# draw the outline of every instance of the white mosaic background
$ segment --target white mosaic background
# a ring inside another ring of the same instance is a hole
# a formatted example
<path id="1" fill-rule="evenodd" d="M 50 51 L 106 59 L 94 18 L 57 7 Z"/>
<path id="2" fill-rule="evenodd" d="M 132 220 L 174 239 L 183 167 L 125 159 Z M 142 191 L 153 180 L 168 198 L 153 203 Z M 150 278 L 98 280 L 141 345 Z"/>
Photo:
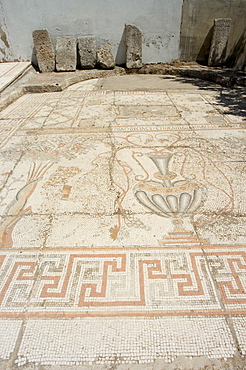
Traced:
<path id="1" fill-rule="evenodd" d="M 29 362 L 44 365 L 75 365 L 85 362 L 99 364 L 149 363 L 162 358 L 167 362 L 171 362 L 178 356 L 207 356 L 211 358 L 229 358 L 236 354 L 232 336 L 224 318 L 186 318 L 182 317 L 146 318 L 119 318 L 93 318 L 62 320 L 28 320 L 16 362 L 19 366 Z"/>
<path id="2" fill-rule="evenodd" d="M 16 320 L 0 319 L 0 359 L 5 360 L 9 359 L 10 355 L 14 351 L 16 342 L 18 337 L 22 322 L 21 320 Z"/>
<path id="3" fill-rule="evenodd" d="M 234 317 L 232 320 L 233 324 L 237 337 L 242 355 L 246 356 L 246 318 L 245 316 L 241 316 L 239 317 Z"/>

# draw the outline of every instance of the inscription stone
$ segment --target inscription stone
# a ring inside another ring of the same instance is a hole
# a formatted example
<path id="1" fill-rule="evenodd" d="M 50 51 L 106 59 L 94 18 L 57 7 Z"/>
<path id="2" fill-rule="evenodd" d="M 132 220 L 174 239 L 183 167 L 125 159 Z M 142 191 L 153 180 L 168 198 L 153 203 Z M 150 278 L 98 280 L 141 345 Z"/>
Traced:
<path id="1" fill-rule="evenodd" d="M 36 54 L 38 65 L 39 68 L 41 72 L 51 72 L 55 70 L 55 55 L 50 36 L 47 29 L 42 29 L 44 30 L 37 30 L 33 31 L 33 37 L 34 45 L 36 50 Z"/>
<path id="2" fill-rule="evenodd" d="M 230 18 L 220 18 L 214 20 L 214 27 L 209 56 L 208 65 L 211 66 L 217 66 L 221 65 L 225 61 L 226 51 L 227 46 L 230 32 L 231 20 Z"/>
<path id="3" fill-rule="evenodd" d="M 95 36 L 80 36 L 78 39 L 78 48 L 79 64 L 81 68 L 94 68 L 94 67 L 96 63 L 96 40 Z"/>
<path id="4" fill-rule="evenodd" d="M 111 45 L 107 44 L 105 44 L 98 49 L 97 54 L 97 62 L 100 66 L 101 68 L 106 69 L 114 68 L 115 66 L 115 62 L 114 57 L 112 53 Z"/>
<path id="5" fill-rule="evenodd" d="M 76 53 L 77 55 L 76 46 L 76 39 L 72 37 L 68 36 L 57 37 L 56 50 L 56 70 L 59 71 L 72 71 L 76 70 Z"/>
<path id="6" fill-rule="evenodd" d="M 126 67 L 130 69 L 135 68 L 141 68 L 142 66 L 142 34 L 141 32 L 136 26 L 127 24 L 125 25 L 126 45 Z"/>

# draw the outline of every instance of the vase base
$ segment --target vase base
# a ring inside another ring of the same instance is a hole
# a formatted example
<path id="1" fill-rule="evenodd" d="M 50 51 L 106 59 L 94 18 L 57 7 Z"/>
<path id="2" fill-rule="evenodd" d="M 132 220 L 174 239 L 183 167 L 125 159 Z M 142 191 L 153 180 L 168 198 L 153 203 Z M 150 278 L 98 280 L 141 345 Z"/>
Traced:
<path id="1" fill-rule="evenodd" d="M 196 236 L 194 232 L 180 231 L 176 231 L 168 233 L 168 236 L 164 237 L 163 240 L 160 240 L 159 243 L 160 246 L 171 247 L 187 247 L 188 245 L 193 247 L 195 246 L 200 247 L 209 244 L 207 240 L 201 240 Z"/>

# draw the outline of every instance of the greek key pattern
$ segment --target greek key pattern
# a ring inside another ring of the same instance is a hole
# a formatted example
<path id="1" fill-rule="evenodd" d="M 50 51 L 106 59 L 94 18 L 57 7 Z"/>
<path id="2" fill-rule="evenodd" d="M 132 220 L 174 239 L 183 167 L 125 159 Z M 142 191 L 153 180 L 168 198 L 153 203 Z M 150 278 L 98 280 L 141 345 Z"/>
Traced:
<path id="1" fill-rule="evenodd" d="M 133 249 L 120 252 L 111 250 L 69 251 L 52 251 L 43 253 L 29 252 L 16 253 L 12 252 L 3 252 L 0 257 L 0 303 L 1 315 L 35 315 L 39 316 L 66 315 L 70 316 L 111 315 L 118 314 L 138 316 L 146 314 L 155 316 L 164 315 L 192 315 L 196 314 L 215 315 L 224 314 L 225 310 L 237 310 L 241 312 L 246 309 L 246 255 L 244 251 L 226 250 L 208 250 L 204 253 L 197 249 L 180 251 L 170 250 L 137 250 Z"/>

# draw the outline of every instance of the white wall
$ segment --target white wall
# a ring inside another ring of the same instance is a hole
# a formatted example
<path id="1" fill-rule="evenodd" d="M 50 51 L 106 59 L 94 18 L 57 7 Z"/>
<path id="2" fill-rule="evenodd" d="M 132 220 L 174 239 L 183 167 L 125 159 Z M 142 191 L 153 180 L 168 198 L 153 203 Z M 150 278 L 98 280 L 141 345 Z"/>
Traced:
<path id="1" fill-rule="evenodd" d="M 0 60 L 31 60 L 33 46 L 32 35 L 32 30 L 47 28 L 53 39 L 55 45 L 56 36 L 67 35 L 75 36 L 93 34 L 98 38 L 98 45 L 108 42 L 111 44 L 118 64 L 122 64 L 125 60 L 123 31 L 125 23 L 135 24 L 143 33 L 143 63 L 170 62 L 178 58 L 182 6 L 183 0 L 0 0 L 0 20 L 1 24 L 0 35 Z M 2 39 L 6 39 L 7 43 L 3 43 Z"/>

